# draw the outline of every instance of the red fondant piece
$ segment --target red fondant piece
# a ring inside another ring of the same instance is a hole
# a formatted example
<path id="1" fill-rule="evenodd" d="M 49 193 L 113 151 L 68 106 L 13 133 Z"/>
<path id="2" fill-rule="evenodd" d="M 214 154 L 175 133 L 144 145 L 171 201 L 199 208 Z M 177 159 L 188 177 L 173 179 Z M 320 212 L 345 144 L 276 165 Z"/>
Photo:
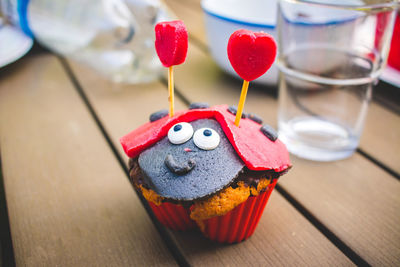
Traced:
<path id="1" fill-rule="evenodd" d="M 269 34 L 262 32 L 254 32 L 242 29 L 234 32 L 230 37 L 227 48 L 228 56 L 232 66 L 240 77 L 247 81 L 251 81 L 256 79 L 265 73 L 271 66 L 275 60 L 277 47 L 275 40 Z"/>
<path id="2" fill-rule="evenodd" d="M 187 52 L 188 46 L 188 33 L 186 28 L 184 24 L 181 20 L 175 20 L 177 21 L 161 22 L 155 25 L 155 36 L 156 34 L 155 45 L 156 51 L 160 60 L 165 67 L 169 67 L 173 65 L 177 65 L 182 64 L 185 60 Z"/>
<path id="3" fill-rule="evenodd" d="M 228 105 L 221 105 L 212 107 L 208 109 L 197 109 L 177 112 L 173 118 L 165 117 L 159 120 L 147 123 L 138 128 L 120 139 L 122 145 L 126 154 L 132 158 L 138 156 L 141 152 L 166 136 L 169 129 L 175 124 L 181 122 L 190 122 L 199 119 L 212 118 L 216 120 L 220 123 L 222 129 L 239 156 L 244 162 L 247 167 L 252 170 L 273 170 L 277 172 L 281 172 L 291 166 L 288 152 L 285 146 L 279 139 L 274 142 L 268 139 L 260 130 L 261 125 L 249 119 L 242 119 L 239 127 L 234 125 L 235 116 L 227 111 Z"/>

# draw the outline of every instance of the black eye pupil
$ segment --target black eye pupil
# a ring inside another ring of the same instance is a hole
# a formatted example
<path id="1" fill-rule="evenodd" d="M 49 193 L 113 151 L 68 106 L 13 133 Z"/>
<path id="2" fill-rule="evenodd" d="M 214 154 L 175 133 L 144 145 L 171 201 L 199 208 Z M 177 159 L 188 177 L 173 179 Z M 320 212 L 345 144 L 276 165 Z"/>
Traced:
<path id="1" fill-rule="evenodd" d="M 204 136 L 211 136 L 212 134 L 211 130 L 207 129 L 203 131 Z"/>
<path id="2" fill-rule="evenodd" d="M 179 125 L 175 125 L 173 129 L 175 132 L 176 132 L 182 129 L 182 125 L 178 124 Z"/>

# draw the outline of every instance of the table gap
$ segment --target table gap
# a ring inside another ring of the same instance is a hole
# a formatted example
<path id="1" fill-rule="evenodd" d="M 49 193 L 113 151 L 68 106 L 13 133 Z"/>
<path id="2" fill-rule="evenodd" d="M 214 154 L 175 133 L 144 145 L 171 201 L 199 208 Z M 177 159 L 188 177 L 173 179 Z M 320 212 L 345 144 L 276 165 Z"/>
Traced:
<path id="1" fill-rule="evenodd" d="M 7 205 L 5 194 L 4 183 L 2 173 L 2 168 L 1 153 L 0 154 L 0 231 L 1 229 L 0 238 L 1 253 L 0 262 L 0 266 L 16 266 L 13 247 L 10 229 L 10 226 Z M 1 147 L 0 151 L 1 152 Z"/>
<path id="2" fill-rule="evenodd" d="M 99 128 L 102 134 L 112 151 L 114 155 L 117 159 L 127 178 L 130 182 L 129 176 L 129 171 L 122 157 L 112 142 L 110 136 L 105 129 L 99 118 L 95 112 L 92 105 L 74 74 L 67 61 L 63 57 L 57 56 L 66 72 L 74 87 L 78 93 L 85 105 L 88 109 L 96 124 Z M 179 266 L 190 266 L 189 262 L 186 259 L 183 254 L 180 250 L 178 245 L 174 242 L 172 238 L 165 228 L 156 218 L 151 209 L 151 208 L 143 196 L 136 191 L 131 183 L 130 183 L 135 193 L 139 198 L 141 202 L 160 235 L 162 239 L 165 243 L 170 252 Z"/>
<path id="3" fill-rule="evenodd" d="M 382 169 L 393 177 L 400 181 L 400 174 L 398 173 L 394 170 L 387 166 L 383 163 L 380 161 L 376 159 L 368 153 L 363 150 L 364 149 L 358 148 L 357 147 L 357 152 L 368 160 Z"/>

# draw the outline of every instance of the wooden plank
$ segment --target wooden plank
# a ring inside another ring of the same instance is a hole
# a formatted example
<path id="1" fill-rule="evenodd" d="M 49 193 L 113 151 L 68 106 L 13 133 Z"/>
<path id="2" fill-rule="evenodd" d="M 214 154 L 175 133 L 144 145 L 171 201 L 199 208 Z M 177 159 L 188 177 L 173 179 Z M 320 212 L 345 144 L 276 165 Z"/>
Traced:
<path id="1" fill-rule="evenodd" d="M 400 133 L 400 116 L 384 108 L 375 102 L 371 102 L 369 109 L 364 131 L 360 143 L 360 148 L 393 170 L 400 174 L 400 152 L 400 140 L 398 137 Z M 202 42 L 205 47 L 208 44 L 204 27 L 203 12 L 200 6 L 200 2 L 195 3 L 193 0 L 189 2 L 176 0 L 168 0 L 167 3 L 170 8 L 177 14 L 179 18 L 184 20 L 192 37 Z M 197 71 L 198 75 L 204 75 L 204 72 Z"/>
<path id="2" fill-rule="evenodd" d="M 271 202 L 272 202 L 253 237 L 245 242 L 230 246 L 218 245 L 207 240 L 199 232 L 189 233 L 170 232 L 189 263 L 200 266 L 207 265 L 290 265 L 296 264 L 307 265 L 319 265 L 323 264 L 348 265 L 352 263 L 281 196 L 274 192 Z M 123 135 L 147 121 L 148 115 L 158 109 L 168 107 L 166 86 L 157 82 L 147 86 L 140 85 L 136 86 L 113 85 L 114 90 L 110 90 L 110 84 L 92 71 L 81 65 L 71 63 L 73 71 L 89 98 L 106 129 L 110 133 L 112 141 L 118 148 L 120 153 L 123 153 L 117 140 Z M 177 98 L 178 109 L 184 107 L 183 103 Z M 180 72 L 185 69 L 178 65 L 174 70 Z"/>
<path id="3" fill-rule="evenodd" d="M 196 0 L 185 1 L 175 0 L 165 0 L 167 6 L 177 15 L 179 19 L 182 19 L 187 27 L 189 32 L 191 36 L 202 42 L 203 44 L 207 45 L 206 30 L 204 24 L 204 15 L 200 3 L 200 1 Z"/>
<path id="4" fill-rule="evenodd" d="M 178 241 L 183 247 L 184 252 L 194 265 L 203 266 L 321 266 L 328 265 L 349 266 L 353 264 L 330 243 L 314 228 L 278 193 L 274 192 L 271 197 L 258 226 L 253 236 L 249 239 L 242 243 L 228 246 L 215 243 L 200 237 L 200 233 L 194 232 L 185 233 L 175 232 Z"/>
<path id="5" fill-rule="evenodd" d="M 369 108 L 365 126 L 360 142 L 360 148 L 377 159 L 390 168 L 400 174 L 400 152 L 400 116 L 384 108 L 372 101 Z"/>
<path id="6" fill-rule="evenodd" d="M 400 209 L 400 183 L 381 169 L 356 153 L 351 159 L 330 163 L 320 163 L 294 159 L 294 167 L 287 176 L 281 179 L 280 184 L 291 194 L 353 249 L 372 264 L 381 264 L 400 263 L 400 245 L 395 245 L 400 239 L 400 213 L 395 211 Z M 175 83 L 185 97 L 192 101 L 204 101 L 212 104 L 225 103 L 237 105 L 241 86 L 241 81 L 233 79 L 222 73 L 209 56 L 194 46 L 190 44 L 187 60 L 183 68 L 176 71 Z M 246 102 L 245 111 L 258 113 L 270 124 L 276 126 L 277 102 L 266 92 L 264 87 L 251 84 Z M 374 196 L 373 201 L 367 201 L 370 196 Z M 309 186 L 312 179 L 313 186 Z M 341 196 L 337 197 L 339 191 Z M 342 211 L 347 208 L 347 212 Z"/>
<path id="7" fill-rule="evenodd" d="M 123 171 L 87 109 L 75 90 L 58 60 L 52 55 L 28 57 L 0 73 L 0 136 L 1 156 L 7 203 L 16 262 L 17 266 L 117 266 L 176 265 L 136 195 L 127 180 Z"/>
<path id="8" fill-rule="evenodd" d="M 315 215 L 325 225 L 358 254 L 371 264 L 377 266 L 400 266 L 400 260 L 400 183 L 391 177 L 381 169 L 373 165 L 358 154 L 347 160 L 330 163 L 317 163 L 296 158 L 293 158 L 294 169 L 281 184 L 292 196 L 298 200 Z"/>

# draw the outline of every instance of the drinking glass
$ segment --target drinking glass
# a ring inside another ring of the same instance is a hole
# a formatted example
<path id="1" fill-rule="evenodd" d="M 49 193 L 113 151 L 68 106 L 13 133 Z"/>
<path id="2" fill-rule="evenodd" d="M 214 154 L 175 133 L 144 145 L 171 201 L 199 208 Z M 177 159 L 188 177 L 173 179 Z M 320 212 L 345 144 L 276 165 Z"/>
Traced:
<path id="1" fill-rule="evenodd" d="M 368 0 L 315 0 L 311 1 L 291 0 L 279 0 L 277 24 L 279 53 L 277 63 L 280 72 L 279 83 L 279 97 L 278 126 L 280 139 L 286 144 L 290 152 L 302 158 L 320 161 L 331 161 L 348 157 L 356 150 L 362 132 L 373 87 L 386 63 L 396 11 L 399 2 Z"/>

